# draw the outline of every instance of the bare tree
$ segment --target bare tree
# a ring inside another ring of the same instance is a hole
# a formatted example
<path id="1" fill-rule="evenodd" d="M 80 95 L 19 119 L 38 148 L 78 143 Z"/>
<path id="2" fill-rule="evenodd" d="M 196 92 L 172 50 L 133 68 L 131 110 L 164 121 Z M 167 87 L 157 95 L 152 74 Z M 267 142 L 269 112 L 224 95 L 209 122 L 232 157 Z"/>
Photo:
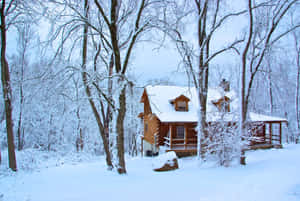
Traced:
<path id="1" fill-rule="evenodd" d="M 296 136 L 296 143 L 299 143 L 300 133 L 300 115 L 299 100 L 300 82 L 300 47 L 299 38 L 296 32 L 293 32 L 294 46 L 296 54 L 296 64 L 297 72 L 296 89 L 295 101 L 296 107 L 296 119 L 297 123 Z"/>
<path id="2" fill-rule="evenodd" d="M 78 41 L 82 41 L 82 48 L 81 65 L 80 69 L 86 94 L 96 120 L 104 147 L 107 159 L 107 163 L 110 168 L 115 167 L 120 174 L 126 173 L 124 153 L 124 122 L 126 111 L 126 96 L 127 86 L 131 83 L 127 77 L 127 73 L 131 58 L 136 44 L 143 33 L 151 28 L 151 12 L 147 11 L 158 1 L 148 0 L 143 0 L 139 2 L 131 0 L 125 1 L 112 0 L 109 2 L 103 2 L 95 0 L 92 2 L 86 0 L 82 3 L 61 0 L 63 1 L 55 1 L 63 10 L 68 9 L 70 14 L 61 16 L 66 17 L 66 21 L 55 30 L 54 34 L 54 38 L 60 38 L 62 42 L 59 46 L 56 56 L 59 56 L 64 50 L 64 45 L 74 36 L 74 41 L 69 49 L 74 50 Z M 88 60 L 93 54 L 93 64 Z M 83 34 L 78 34 L 78 30 L 83 29 Z M 109 144 L 113 146 L 110 150 Z"/>
<path id="3" fill-rule="evenodd" d="M 86 97 L 91 108 L 96 121 L 100 136 L 101 137 L 106 157 L 106 163 L 110 171 L 113 167 L 112 158 L 109 146 L 108 136 L 105 127 L 105 123 L 107 116 L 104 110 L 104 105 L 102 99 L 103 98 L 107 101 L 107 105 L 111 104 L 106 95 L 97 82 L 98 71 L 97 62 L 98 56 L 100 56 L 101 46 L 97 47 L 94 59 L 95 61 L 92 72 L 89 71 L 87 61 L 88 63 L 89 38 L 97 34 L 94 33 L 89 34 L 89 31 L 93 30 L 98 34 L 102 31 L 100 26 L 99 30 L 89 22 L 94 20 L 90 16 L 90 2 L 86 0 L 82 2 L 74 1 L 67 1 L 63 0 L 61 1 L 51 1 L 51 3 L 55 3 L 57 7 L 61 9 L 60 12 L 54 14 L 50 13 L 49 16 L 52 21 L 52 36 L 48 42 L 52 42 L 56 40 L 60 41 L 55 55 L 55 59 L 62 60 L 62 55 L 69 54 L 68 59 L 68 63 L 72 59 L 77 47 L 81 47 L 81 64 L 79 68 L 71 67 L 72 71 L 76 71 L 80 73 L 84 88 Z M 79 135 L 76 141 L 80 143 L 81 137 L 79 105 L 77 111 L 77 115 L 79 130 Z M 93 92 L 98 95 L 100 104 L 97 104 L 96 97 Z M 55 19 L 61 19 L 62 23 L 57 23 Z M 101 22 L 98 17 L 96 21 L 101 25 Z M 65 48 L 65 46 L 71 46 L 71 48 Z M 92 90 L 94 86 L 96 90 Z M 78 43 L 82 41 L 81 45 Z"/>
<path id="4" fill-rule="evenodd" d="M 126 92 L 127 86 L 130 82 L 126 79 L 126 75 L 133 50 L 140 36 L 151 27 L 151 20 L 150 13 L 147 13 L 147 8 L 156 1 L 146 0 L 142 0 L 139 2 L 129 0 L 129 1 L 110 0 L 110 8 L 108 12 L 104 9 L 104 3 L 97 0 L 94 1 L 97 7 L 98 11 L 103 19 L 108 30 L 108 37 L 102 36 L 106 41 L 110 41 L 110 45 L 112 53 L 114 69 L 113 76 L 113 87 L 116 91 L 115 96 L 113 96 L 113 101 L 116 107 L 113 113 L 112 124 L 113 132 L 109 134 L 116 137 L 115 144 L 117 152 L 117 163 L 116 161 L 117 171 L 121 174 L 126 173 L 124 153 L 124 122 L 126 111 Z"/>
<path id="5" fill-rule="evenodd" d="M 249 101 L 251 96 L 251 92 L 253 85 L 254 80 L 257 73 L 261 67 L 263 62 L 266 55 L 270 50 L 271 47 L 280 39 L 292 31 L 300 27 L 300 24 L 295 25 L 288 29 L 279 33 L 276 33 L 281 22 L 284 18 L 290 9 L 297 4 L 298 0 L 294 0 L 276 1 L 275 0 L 262 2 L 259 8 L 255 5 L 255 1 L 251 0 L 248 0 L 247 6 L 249 23 L 248 25 L 249 29 L 247 33 L 248 35 L 245 41 L 245 45 L 242 51 L 240 77 L 240 105 L 241 109 L 240 126 L 240 132 L 242 136 L 246 131 L 244 131 L 247 120 Z M 264 19 L 262 13 L 267 14 Z"/>
<path id="6" fill-rule="evenodd" d="M 183 10 L 181 6 L 176 2 L 172 2 L 175 12 L 175 20 L 173 19 L 166 23 L 163 23 L 163 31 L 168 34 L 176 44 L 178 51 L 182 57 L 183 63 L 193 83 L 197 90 L 199 103 L 198 136 L 198 158 L 204 154 L 207 145 L 202 141 L 208 137 L 206 115 L 206 107 L 208 87 L 209 71 L 209 65 L 214 58 L 218 55 L 232 49 L 235 49 L 235 45 L 241 42 L 241 40 L 235 40 L 230 44 L 225 47 L 213 52 L 211 50 L 211 38 L 215 35 L 216 31 L 222 27 L 225 22 L 232 17 L 241 15 L 246 11 L 230 12 L 224 15 L 221 11 L 222 2 L 219 0 L 212 1 L 206 0 L 195 0 L 191 6 L 190 3 L 183 3 L 187 5 L 188 10 L 184 12 L 177 11 L 179 10 Z M 198 20 L 197 21 L 196 29 L 197 33 L 197 43 L 194 51 L 194 44 L 187 41 L 190 41 L 184 38 L 184 34 L 180 27 L 185 18 L 191 16 Z M 165 22 L 167 20 L 161 20 Z"/>
<path id="7" fill-rule="evenodd" d="M 17 126 L 17 144 L 18 150 L 22 150 L 24 146 L 25 141 L 24 140 L 23 117 L 24 109 L 25 96 L 24 95 L 24 88 L 25 72 L 28 66 L 28 54 L 30 43 L 32 39 L 34 36 L 31 25 L 29 24 L 19 23 L 21 24 L 16 25 L 18 33 L 18 49 L 16 57 L 16 64 L 12 67 L 15 67 L 16 74 L 16 78 L 19 92 L 19 110 Z"/>
<path id="8" fill-rule="evenodd" d="M 13 0 L 7 2 L 3 0 L 1 4 L 0 12 L 1 20 L 1 24 L 0 28 L 1 32 L 1 76 L 3 92 L 3 97 L 5 105 L 6 122 L 7 136 L 8 149 L 9 159 L 9 166 L 13 171 L 17 171 L 17 167 L 15 153 L 14 136 L 13 131 L 12 108 L 12 92 L 10 80 L 10 76 L 9 67 L 6 56 L 7 40 L 7 31 L 9 24 L 7 24 L 7 16 L 15 11 L 17 4 L 18 3 Z"/>

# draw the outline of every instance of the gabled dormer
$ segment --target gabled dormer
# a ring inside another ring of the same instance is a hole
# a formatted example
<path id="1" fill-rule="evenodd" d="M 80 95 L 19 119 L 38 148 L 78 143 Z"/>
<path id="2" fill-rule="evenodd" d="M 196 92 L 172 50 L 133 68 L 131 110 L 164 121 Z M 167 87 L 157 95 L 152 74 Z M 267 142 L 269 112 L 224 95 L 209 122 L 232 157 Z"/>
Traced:
<path id="1" fill-rule="evenodd" d="M 218 108 L 218 110 L 221 112 L 230 112 L 230 98 L 229 98 L 226 96 L 223 97 L 217 100 L 211 102 Z"/>
<path id="2" fill-rule="evenodd" d="M 183 95 L 181 95 L 176 98 L 172 100 L 170 100 L 170 103 L 175 107 L 173 108 L 177 111 L 187 111 L 189 110 L 188 105 L 188 101 L 189 103 L 190 99 Z"/>

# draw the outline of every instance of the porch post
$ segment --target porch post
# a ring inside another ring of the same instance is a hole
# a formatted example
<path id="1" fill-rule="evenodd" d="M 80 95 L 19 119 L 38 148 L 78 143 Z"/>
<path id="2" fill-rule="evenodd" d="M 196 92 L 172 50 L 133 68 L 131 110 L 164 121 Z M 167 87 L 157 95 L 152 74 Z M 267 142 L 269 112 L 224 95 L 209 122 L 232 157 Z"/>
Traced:
<path id="1" fill-rule="evenodd" d="M 172 148 L 172 124 L 169 124 L 170 136 L 170 151 Z"/>
<path id="2" fill-rule="evenodd" d="M 143 147 L 144 138 L 145 137 L 141 136 L 141 155 L 143 158 L 143 151 L 144 151 L 143 149 L 144 145 Z"/>
<path id="3" fill-rule="evenodd" d="M 272 123 L 270 121 L 269 126 L 269 130 L 270 140 L 270 144 L 272 144 Z"/>
<path id="4" fill-rule="evenodd" d="M 280 121 L 279 126 L 279 140 L 281 146 L 282 143 L 282 125 Z"/>
<path id="5" fill-rule="evenodd" d="M 266 143 L 266 127 L 264 122 L 263 124 L 263 133 L 264 131 L 263 139 L 263 143 Z"/>
<path id="6" fill-rule="evenodd" d="M 188 143 L 187 139 L 188 133 L 188 129 L 186 125 L 184 125 L 184 145 L 185 149 L 187 149 L 187 145 Z"/>

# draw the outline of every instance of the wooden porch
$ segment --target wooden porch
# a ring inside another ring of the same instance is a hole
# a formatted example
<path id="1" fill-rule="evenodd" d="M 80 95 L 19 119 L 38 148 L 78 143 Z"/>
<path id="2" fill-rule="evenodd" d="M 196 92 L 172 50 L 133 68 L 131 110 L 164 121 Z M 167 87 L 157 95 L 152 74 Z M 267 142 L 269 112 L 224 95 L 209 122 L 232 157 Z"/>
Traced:
<path id="1" fill-rule="evenodd" d="M 194 129 L 195 125 L 193 124 L 181 124 L 176 123 L 172 124 L 168 124 L 168 128 L 166 133 L 161 140 L 163 142 L 159 144 L 167 147 L 167 151 L 175 151 L 176 153 L 191 152 L 196 153 L 197 151 L 197 138 L 196 133 Z M 184 132 L 180 134 L 179 132 Z"/>
<path id="2" fill-rule="evenodd" d="M 254 122 L 250 125 L 250 129 L 249 129 L 251 133 L 249 142 L 250 140 L 249 148 L 252 149 L 266 148 L 271 147 L 269 148 L 278 147 L 282 147 L 282 123 L 284 122 L 278 121 L 269 121 L 265 122 Z"/>
<path id="3" fill-rule="evenodd" d="M 157 145 L 163 145 L 167 147 L 167 151 L 175 151 L 178 155 L 178 153 L 182 154 L 186 153 L 195 154 L 197 153 L 197 137 L 195 129 L 195 125 L 179 124 L 168 124 L 168 128 L 164 128 L 167 130 L 167 134 L 159 137 L 163 139 L 157 140 Z M 282 121 L 270 121 L 266 122 L 251 122 L 248 131 L 250 132 L 249 143 L 245 150 L 267 149 L 272 148 L 282 148 Z M 184 127 L 184 134 L 179 134 L 176 132 L 180 132 L 180 129 L 178 129 L 179 126 Z"/>

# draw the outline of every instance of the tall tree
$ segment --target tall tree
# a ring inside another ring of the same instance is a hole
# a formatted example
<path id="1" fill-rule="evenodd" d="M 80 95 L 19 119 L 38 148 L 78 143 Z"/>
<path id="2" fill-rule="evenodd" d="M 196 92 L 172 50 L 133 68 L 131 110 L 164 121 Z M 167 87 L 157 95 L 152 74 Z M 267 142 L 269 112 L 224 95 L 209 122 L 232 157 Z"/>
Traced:
<path id="1" fill-rule="evenodd" d="M 300 137 L 300 109 L 299 105 L 300 91 L 300 51 L 299 34 L 298 36 L 296 32 L 293 32 L 294 46 L 296 54 L 296 67 L 297 71 L 296 86 L 295 102 L 296 106 L 296 119 L 297 123 L 296 128 L 296 140 L 295 138 L 296 143 L 299 143 Z"/>
<path id="2" fill-rule="evenodd" d="M 29 61 L 28 62 L 29 47 L 30 43 L 34 36 L 32 29 L 33 29 L 31 24 L 19 23 L 21 24 L 16 25 L 16 26 L 18 33 L 18 43 L 17 54 L 15 59 L 17 60 L 15 65 L 11 65 L 11 66 L 17 68 L 13 70 L 16 71 L 16 77 L 19 93 L 19 112 L 17 122 L 17 144 L 18 150 L 22 150 L 24 146 L 25 141 L 24 136 L 23 120 L 24 118 L 24 105 L 25 101 L 24 88 L 25 76 L 25 72 L 28 67 Z M 14 74 L 11 75 L 14 76 Z"/>
<path id="3" fill-rule="evenodd" d="M 193 84 L 197 90 L 199 103 L 198 122 L 198 158 L 203 157 L 205 152 L 205 143 L 203 143 L 204 139 L 208 137 L 206 113 L 208 112 L 206 107 L 208 87 L 209 73 L 209 65 L 216 56 L 231 49 L 235 49 L 235 45 L 241 42 L 241 40 L 234 40 L 232 43 L 228 44 L 223 48 L 211 50 L 211 39 L 215 34 L 225 23 L 230 17 L 238 16 L 244 13 L 246 11 L 229 12 L 224 9 L 223 12 L 221 8 L 225 8 L 223 3 L 219 0 L 209 1 L 211 0 L 195 0 L 193 3 L 189 2 L 185 2 L 180 6 L 180 2 L 175 1 L 170 4 L 174 11 L 175 18 L 168 21 L 165 19 L 168 14 L 164 16 L 162 28 L 164 32 L 170 36 L 177 46 L 178 51 L 182 58 L 185 67 L 191 79 Z M 184 32 L 181 28 L 185 20 L 191 17 L 196 20 L 197 44 L 191 43 L 189 39 L 184 37 Z M 187 10 L 183 9 L 184 5 L 188 8 Z"/>
<path id="4" fill-rule="evenodd" d="M 262 2 L 258 8 L 255 0 L 248 0 L 247 6 L 248 14 L 248 26 L 249 28 L 247 32 L 248 35 L 245 41 L 245 44 L 242 50 L 240 77 L 240 109 L 241 107 L 240 116 L 240 134 L 244 136 L 246 132 L 245 129 L 247 123 L 248 115 L 249 103 L 253 86 L 254 79 L 261 68 L 263 62 L 267 54 L 272 46 L 280 39 L 292 31 L 300 27 L 300 24 L 297 24 L 283 31 L 279 32 L 280 23 L 284 18 L 287 14 L 289 10 L 299 2 L 299 0 L 290 0 L 278 1 L 274 0 Z"/>
<path id="5" fill-rule="evenodd" d="M 110 8 L 106 13 L 105 4 L 97 0 L 94 0 L 99 13 L 103 19 L 108 30 L 108 36 L 103 35 L 101 36 L 105 41 L 109 41 L 112 53 L 114 69 L 113 74 L 113 88 L 116 92 L 113 97 L 113 101 L 116 108 L 112 114 L 112 132 L 110 134 L 115 142 L 116 158 L 117 159 L 116 164 L 117 171 L 121 174 L 126 173 L 124 153 L 124 123 L 126 111 L 126 92 L 128 81 L 126 75 L 133 50 L 140 36 L 151 27 L 151 13 L 147 12 L 147 8 L 151 7 L 152 4 L 159 2 L 160 1 L 144 0 L 138 1 L 127 0 L 129 1 L 111 0 L 110 3 Z"/>
<path id="6" fill-rule="evenodd" d="M 114 0 L 107 2 L 94 0 L 93 2 L 86 0 L 83 2 L 62 0 L 60 1 L 50 1 L 58 4 L 64 14 L 66 9 L 68 14 L 59 15 L 65 18 L 63 22 L 54 33 L 54 38 L 59 38 L 62 42 L 59 46 L 56 56 L 58 56 L 65 50 L 64 46 L 74 38 L 69 49 L 74 50 L 78 41 L 82 41 L 81 47 L 81 63 L 80 70 L 86 94 L 96 120 L 101 136 L 107 158 L 107 163 L 110 168 L 115 167 L 120 174 L 126 173 L 124 153 L 124 122 L 126 111 L 126 96 L 127 86 L 131 83 L 128 79 L 127 74 L 134 49 L 136 45 L 143 33 L 151 28 L 151 19 L 152 13 L 147 11 L 160 1 L 150 0 L 135 1 L 131 0 L 126 1 Z M 92 54 L 93 56 L 93 62 L 88 61 Z M 83 29 L 83 34 L 78 34 L 80 29 Z M 70 57 L 72 57 L 72 51 L 70 51 Z M 108 83 L 103 81 L 108 79 Z M 112 148 L 108 147 L 112 144 Z"/>
<path id="7" fill-rule="evenodd" d="M 13 0 L 7 2 L 6 0 L 2 0 L 0 11 L 1 23 L 0 29 L 1 31 L 1 77 L 3 92 L 3 97 L 5 105 L 6 126 L 7 136 L 8 149 L 9 161 L 9 166 L 13 171 L 17 171 L 17 166 L 15 153 L 14 136 L 13 130 L 12 109 L 12 91 L 10 79 L 10 74 L 9 67 L 6 56 L 7 42 L 7 32 L 9 25 L 6 20 L 8 15 L 14 12 L 18 6 L 18 2 Z"/>

